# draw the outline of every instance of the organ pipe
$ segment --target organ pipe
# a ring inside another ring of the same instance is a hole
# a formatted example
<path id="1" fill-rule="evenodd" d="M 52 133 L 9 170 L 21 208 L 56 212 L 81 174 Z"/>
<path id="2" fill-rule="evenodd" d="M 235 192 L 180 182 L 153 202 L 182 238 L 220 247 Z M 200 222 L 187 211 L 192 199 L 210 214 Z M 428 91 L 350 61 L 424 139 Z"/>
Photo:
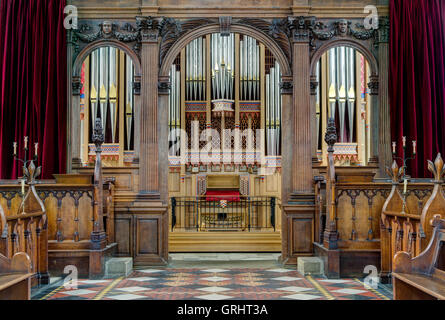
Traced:
<path id="1" fill-rule="evenodd" d="M 267 154 L 273 156 L 281 155 L 280 147 L 281 125 L 281 97 L 279 84 L 281 76 L 279 64 L 275 61 L 274 67 L 270 68 L 269 74 L 266 74 L 265 94 L 266 112 L 266 132 Z"/>
<path id="2" fill-rule="evenodd" d="M 180 92 L 181 88 L 180 79 L 180 71 L 176 71 L 176 65 L 172 65 L 170 70 L 170 74 L 171 88 L 169 95 L 169 118 L 170 138 L 173 143 L 171 151 L 171 155 L 177 155 L 179 148 L 176 143 L 176 142 L 179 137 L 176 130 L 180 128 L 180 96 L 181 98 Z M 198 82 L 195 86 L 199 87 Z"/>
<path id="3" fill-rule="evenodd" d="M 108 88 L 109 82 L 108 84 L 109 66 L 109 46 L 104 48 L 100 48 L 100 89 L 99 97 L 100 103 L 100 108 L 102 127 L 105 133 L 107 129 L 107 113 L 109 94 Z"/>
<path id="4" fill-rule="evenodd" d="M 211 44 L 212 52 L 211 50 L 212 82 L 213 100 L 222 99 L 234 100 L 234 74 L 233 70 L 234 62 L 234 34 L 230 34 L 229 36 L 222 36 L 219 34 L 211 34 Z"/>
<path id="5" fill-rule="evenodd" d="M 116 55 L 117 51 L 116 48 L 110 47 L 109 50 L 109 90 L 110 112 L 111 120 L 112 140 L 113 144 L 115 142 L 115 138 L 117 122 L 117 86 L 116 63 Z"/>
<path id="6" fill-rule="evenodd" d="M 190 42 L 186 47 L 186 99 L 189 101 L 201 101 L 205 100 L 205 49 L 205 40 L 201 37 Z"/>
<path id="7" fill-rule="evenodd" d="M 131 60 L 127 55 L 126 60 L 126 106 L 125 119 L 126 123 L 127 143 L 127 149 L 130 149 L 131 141 L 132 125 L 134 105 L 133 89 L 134 67 Z"/>
<path id="8" fill-rule="evenodd" d="M 354 77 L 355 65 L 354 60 L 355 54 L 353 48 L 347 48 L 347 58 L 348 64 L 347 62 L 348 90 L 348 105 L 349 127 L 349 141 L 351 142 L 353 141 L 354 121 L 355 98 L 355 75 Z"/>
<path id="9" fill-rule="evenodd" d="M 258 42 L 253 38 L 248 36 L 244 36 L 244 39 L 240 43 L 240 71 L 241 91 L 240 89 L 241 96 L 241 100 L 259 100 L 259 96 L 260 92 L 259 87 L 259 79 L 260 81 L 259 73 L 260 53 Z"/>

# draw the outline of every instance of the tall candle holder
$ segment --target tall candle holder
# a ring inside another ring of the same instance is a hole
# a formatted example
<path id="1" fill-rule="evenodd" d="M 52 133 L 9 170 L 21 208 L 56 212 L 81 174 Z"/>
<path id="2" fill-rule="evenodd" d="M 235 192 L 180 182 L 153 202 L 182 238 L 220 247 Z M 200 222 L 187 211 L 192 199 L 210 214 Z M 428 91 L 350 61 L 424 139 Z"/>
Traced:
<path id="1" fill-rule="evenodd" d="M 22 163 L 23 163 L 23 176 L 21 180 L 21 191 L 22 201 L 24 201 L 24 197 L 25 193 L 24 189 L 25 187 L 25 178 L 27 175 L 27 164 L 32 162 L 37 164 L 38 158 L 37 154 L 38 152 L 38 142 L 34 143 L 34 157 L 30 159 L 28 159 L 28 153 L 29 149 L 28 144 L 28 136 L 25 136 L 24 139 L 24 159 L 20 159 L 18 156 L 17 151 L 17 142 L 13 142 L 13 155 L 14 161 L 18 161 Z M 40 170 L 40 166 L 38 169 Z"/>
<path id="2" fill-rule="evenodd" d="M 407 161 L 416 159 L 416 141 L 412 139 L 413 152 L 411 157 L 407 157 L 406 147 L 406 136 L 402 136 L 402 148 L 403 152 L 402 154 L 402 158 L 396 156 L 396 142 L 392 142 L 392 152 L 393 160 L 397 160 L 397 159 L 402 161 L 403 174 L 402 179 L 404 181 L 404 185 L 402 195 L 403 202 L 402 207 L 402 214 L 406 214 L 405 210 L 406 208 L 406 199 L 408 192 L 407 193 L 407 188 L 408 182 L 411 178 L 410 176 L 406 175 L 407 167 Z"/>

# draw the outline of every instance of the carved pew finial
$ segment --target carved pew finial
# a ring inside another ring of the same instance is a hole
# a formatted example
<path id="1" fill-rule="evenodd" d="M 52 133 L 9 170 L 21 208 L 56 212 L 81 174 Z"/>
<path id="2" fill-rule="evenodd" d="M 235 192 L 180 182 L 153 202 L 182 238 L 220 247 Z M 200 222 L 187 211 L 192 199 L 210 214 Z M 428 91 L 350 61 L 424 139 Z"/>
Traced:
<path id="1" fill-rule="evenodd" d="M 334 152 L 334 145 L 337 141 L 337 134 L 336 129 L 335 122 L 334 118 L 329 118 L 328 121 L 325 137 L 325 142 L 327 143 L 328 147 L 328 152 Z"/>
<path id="2" fill-rule="evenodd" d="M 386 167 L 386 171 L 388 175 L 392 178 L 393 183 L 399 183 L 399 182 L 401 178 L 404 174 L 405 167 L 401 166 L 403 167 L 399 168 L 397 163 L 394 159 L 392 166 L 390 167 L 392 168 Z"/>
<path id="3" fill-rule="evenodd" d="M 442 178 L 445 172 L 445 165 L 440 153 L 436 156 L 434 163 L 428 159 L 428 168 L 430 172 L 434 175 L 434 181 L 433 179 L 434 187 L 432 193 L 430 197 L 426 203 L 422 211 L 421 218 L 421 224 L 425 232 L 427 242 L 430 240 L 433 233 L 433 227 L 429 224 L 437 217 L 435 216 L 440 216 L 442 219 L 445 218 L 445 193 L 442 186 L 444 182 Z"/>
<path id="4" fill-rule="evenodd" d="M 433 174 L 435 182 L 436 183 L 442 183 L 442 177 L 445 173 L 445 165 L 440 153 L 438 153 L 438 154 L 434 162 L 434 164 L 432 161 L 428 160 L 428 167 L 429 171 Z"/>

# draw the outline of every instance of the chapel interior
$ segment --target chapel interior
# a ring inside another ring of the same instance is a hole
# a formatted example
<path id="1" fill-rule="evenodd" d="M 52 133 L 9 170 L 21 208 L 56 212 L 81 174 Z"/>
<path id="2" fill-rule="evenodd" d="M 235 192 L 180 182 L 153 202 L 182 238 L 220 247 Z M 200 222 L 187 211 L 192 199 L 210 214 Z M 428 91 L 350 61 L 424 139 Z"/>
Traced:
<path id="1" fill-rule="evenodd" d="M 126 290 L 111 279 L 132 279 L 142 286 L 145 276 L 165 271 L 177 278 L 176 266 L 189 263 L 198 268 L 207 268 L 205 258 L 216 257 L 223 269 L 209 269 L 216 287 L 226 271 L 251 259 L 257 268 L 287 275 L 273 283 L 288 299 L 344 298 L 353 299 L 354 292 L 381 299 L 408 300 L 445 300 L 445 291 L 445 51 L 445 2 L 438 0 L 132 0 L 120 1 L 78 0 L 6 1 L 0 2 L 0 276 L 0 300 L 63 299 L 63 279 L 73 269 L 81 281 L 110 281 L 97 296 L 77 290 L 83 298 L 137 299 L 137 287 L 127 288 L 128 295 L 107 294 L 112 288 Z M 244 298 L 211 286 L 205 299 Z M 311 288 L 289 287 L 294 275 L 318 284 Z M 371 277 L 378 286 L 362 291 L 345 283 L 361 284 Z M 329 287 L 319 288 L 336 281 L 345 285 L 349 292 Z M 65 296 L 76 296 L 67 289 Z"/>

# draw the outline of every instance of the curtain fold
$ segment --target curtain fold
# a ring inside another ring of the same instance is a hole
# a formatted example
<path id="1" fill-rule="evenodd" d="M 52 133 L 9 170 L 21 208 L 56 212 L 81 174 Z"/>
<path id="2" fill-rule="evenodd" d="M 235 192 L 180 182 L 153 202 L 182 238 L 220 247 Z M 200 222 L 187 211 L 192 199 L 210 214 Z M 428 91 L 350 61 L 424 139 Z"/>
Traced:
<path id="1" fill-rule="evenodd" d="M 13 161 L 13 141 L 18 142 L 18 156 L 24 159 L 24 135 L 29 137 L 29 148 L 28 159 L 34 155 L 34 143 L 38 141 L 38 164 L 42 166 L 42 178 L 52 178 L 52 173 L 64 173 L 66 169 L 66 132 L 67 70 L 66 31 L 63 27 L 65 0 L 1 0 L 0 5 L 0 162 L 0 179 L 14 179 L 22 175 L 21 163 Z"/>
<path id="2" fill-rule="evenodd" d="M 391 112 L 391 131 L 392 141 L 397 141 L 397 156 L 402 158 L 402 136 L 407 136 L 407 153 L 410 157 L 412 153 L 411 140 L 417 140 L 417 158 L 408 162 L 408 173 L 415 177 L 432 177 L 427 168 L 427 160 L 434 160 L 439 151 L 444 157 L 445 147 L 445 0 L 390 0 L 389 88 Z"/>

